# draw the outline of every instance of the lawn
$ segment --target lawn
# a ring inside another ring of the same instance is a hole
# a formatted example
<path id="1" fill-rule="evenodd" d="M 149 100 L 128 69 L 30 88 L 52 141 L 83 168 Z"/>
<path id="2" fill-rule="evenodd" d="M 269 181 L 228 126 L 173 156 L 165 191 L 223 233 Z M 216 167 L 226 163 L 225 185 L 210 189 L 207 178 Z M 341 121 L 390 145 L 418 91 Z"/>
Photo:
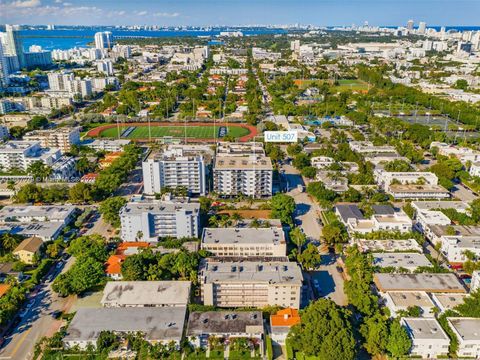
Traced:
<path id="1" fill-rule="evenodd" d="M 350 90 L 355 91 L 368 91 L 369 87 L 368 84 L 360 80 L 350 80 L 345 79 L 341 80 L 338 80 L 339 85 L 338 85 L 334 88 L 338 91 L 346 91 Z"/>
<path id="2" fill-rule="evenodd" d="M 232 360 L 238 360 L 257 359 L 261 359 L 261 357 L 257 356 L 252 358 L 251 356 L 251 352 L 248 350 L 231 350 L 229 354 L 229 359 Z"/>
<path id="3" fill-rule="evenodd" d="M 219 127 L 220 126 L 151 126 L 151 138 L 158 138 L 166 136 L 180 138 L 185 137 L 202 139 L 218 137 Z M 133 139 L 149 139 L 149 130 L 148 126 L 136 126 L 134 130 L 129 134 L 128 138 Z M 228 135 L 236 138 L 244 136 L 249 134 L 249 130 L 245 128 L 236 126 L 228 127 Z M 119 132 L 122 133 L 127 127 L 120 127 L 118 131 L 116 127 L 103 130 L 100 136 L 106 138 L 118 138 Z"/>

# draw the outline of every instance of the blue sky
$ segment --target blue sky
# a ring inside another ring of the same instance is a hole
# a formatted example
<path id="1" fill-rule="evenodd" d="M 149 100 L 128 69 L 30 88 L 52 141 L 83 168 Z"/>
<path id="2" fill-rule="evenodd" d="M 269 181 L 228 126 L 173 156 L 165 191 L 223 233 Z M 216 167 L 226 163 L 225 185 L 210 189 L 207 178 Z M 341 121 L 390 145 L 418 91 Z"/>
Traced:
<path id="1" fill-rule="evenodd" d="M 340 25 L 361 24 L 366 20 L 373 25 L 402 25 L 411 18 L 417 21 L 424 20 L 430 25 L 480 25 L 480 0 L 133 0 L 126 1 L 120 0 L 0 0 L 0 23 L 40 24 L 123 25 L 139 24 L 176 25 L 240 25 L 263 24 L 291 24 Z"/>

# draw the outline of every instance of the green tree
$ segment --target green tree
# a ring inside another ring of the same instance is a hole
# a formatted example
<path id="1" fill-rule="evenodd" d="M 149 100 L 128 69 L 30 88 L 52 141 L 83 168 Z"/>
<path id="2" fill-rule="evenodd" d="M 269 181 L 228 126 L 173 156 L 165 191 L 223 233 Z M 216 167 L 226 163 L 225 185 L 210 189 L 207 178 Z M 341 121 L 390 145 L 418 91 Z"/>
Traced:
<path id="1" fill-rule="evenodd" d="M 81 182 L 74 185 L 74 186 L 69 189 L 69 200 L 74 203 L 88 203 L 92 201 L 93 199 L 92 188 L 90 184 L 82 183 Z"/>
<path id="2" fill-rule="evenodd" d="M 301 171 L 301 175 L 309 179 L 313 179 L 315 178 L 317 173 L 317 169 L 316 168 L 311 166 L 306 166 L 308 167 L 304 167 Z"/>
<path id="3" fill-rule="evenodd" d="M 395 318 L 391 323 L 386 346 L 386 350 L 395 358 L 400 358 L 408 354 L 411 347 L 411 341 L 404 327 L 401 326 L 400 322 Z"/>
<path id="4" fill-rule="evenodd" d="M 297 249 L 299 254 L 301 254 L 302 250 L 302 248 L 306 242 L 307 240 L 306 236 L 300 227 L 295 227 L 294 229 L 290 231 L 290 238 L 295 245 L 297 245 Z"/>
<path id="5" fill-rule="evenodd" d="M 297 261 L 301 264 L 304 269 L 311 270 L 315 269 L 318 264 L 320 263 L 321 259 L 321 255 L 316 246 L 312 244 L 308 244 L 305 250 L 298 255 L 297 257 Z"/>
<path id="6" fill-rule="evenodd" d="M 348 320 L 349 314 L 346 310 L 338 306 L 331 301 L 325 299 L 321 299 L 310 304 L 303 312 L 301 318 L 301 323 L 292 327 L 288 336 L 288 340 L 294 350 L 302 353 L 308 356 L 315 356 L 321 359 L 334 359 L 351 360 L 355 359 L 356 353 L 356 347 L 351 324 Z"/>
<path id="7" fill-rule="evenodd" d="M 345 230 L 343 225 L 337 220 L 331 223 L 324 226 L 322 230 L 322 236 L 325 242 L 328 246 L 332 246 L 339 243 L 344 243 L 347 239 Z"/>
<path id="8" fill-rule="evenodd" d="M 119 210 L 128 202 L 125 198 L 117 196 L 118 197 L 112 197 L 105 200 L 100 204 L 99 210 L 103 217 L 105 221 L 106 221 L 115 227 L 119 227 L 120 223 Z"/>
<path id="9" fill-rule="evenodd" d="M 47 165 L 46 165 L 41 161 L 35 161 L 29 165 L 27 169 L 27 173 L 31 175 L 35 181 L 39 180 L 37 179 L 44 180 L 47 178 L 51 175 L 53 171 L 51 167 Z"/>
<path id="10" fill-rule="evenodd" d="M 386 318 L 379 313 L 377 313 L 373 316 L 367 317 L 364 323 L 360 327 L 360 332 L 365 340 L 363 345 L 369 354 L 374 355 L 379 355 L 384 353 L 387 345 L 388 332 L 388 328 Z"/>
<path id="11" fill-rule="evenodd" d="M 105 350 L 110 350 L 118 345 L 117 337 L 113 331 L 101 331 L 96 341 L 97 349 L 101 352 Z"/>
<path id="12" fill-rule="evenodd" d="M 272 211 L 271 214 L 271 218 L 276 219 L 280 219 L 283 224 L 293 225 L 292 216 L 294 212 L 296 207 L 294 199 L 290 196 L 285 194 L 275 194 L 270 202 L 271 207 Z"/>

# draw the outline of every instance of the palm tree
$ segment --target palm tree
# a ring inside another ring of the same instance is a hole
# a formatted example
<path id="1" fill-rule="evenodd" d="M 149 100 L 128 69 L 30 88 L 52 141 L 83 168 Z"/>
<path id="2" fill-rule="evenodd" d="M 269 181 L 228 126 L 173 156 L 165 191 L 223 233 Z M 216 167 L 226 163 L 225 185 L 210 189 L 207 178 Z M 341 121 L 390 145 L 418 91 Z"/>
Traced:
<path id="1" fill-rule="evenodd" d="M 301 229 L 302 228 L 296 227 L 290 233 L 290 237 L 293 243 L 297 245 L 298 249 L 298 253 L 301 254 L 301 250 L 307 239 L 306 236 Z"/>
<path id="2" fill-rule="evenodd" d="M 243 218 L 238 212 L 234 212 L 231 216 L 231 220 L 233 220 L 235 224 L 235 225 L 239 225 L 238 224 Z"/>

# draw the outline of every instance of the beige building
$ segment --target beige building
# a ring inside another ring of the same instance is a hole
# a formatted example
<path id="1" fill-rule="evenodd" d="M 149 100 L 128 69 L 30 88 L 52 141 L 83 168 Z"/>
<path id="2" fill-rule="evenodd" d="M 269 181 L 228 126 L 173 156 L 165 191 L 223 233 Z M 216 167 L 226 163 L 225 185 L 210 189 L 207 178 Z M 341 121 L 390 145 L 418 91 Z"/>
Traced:
<path id="1" fill-rule="evenodd" d="M 210 252 L 217 256 L 242 257 L 254 256 L 273 257 L 281 257 L 286 256 L 286 243 L 284 231 L 276 227 L 264 228 L 252 228 L 247 227 L 243 228 L 204 228 L 201 243 L 201 248 Z"/>
<path id="2" fill-rule="evenodd" d="M 79 128 L 74 128 L 65 127 L 49 130 L 39 130 L 33 131 L 23 136 L 24 141 L 32 141 L 39 142 L 42 147 L 49 148 L 59 148 L 63 154 L 64 153 L 70 151 L 72 145 L 80 143 L 80 133 Z"/>
<path id="3" fill-rule="evenodd" d="M 264 307 L 268 305 L 275 305 L 297 309 L 300 307 L 302 282 L 303 278 L 301 270 L 297 263 L 289 262 L 267 262 L 245 261 L 228 262 L 214 259 L 204 259 L 200 264 L 199 279 L 201 286 L 201 298 L 204 304 L 220 307 Z"/>
<path id="4" fill-rule="evenodd" d="M 40 253 L 41 248 L 43 244 L 43 240 L 37 237 L 29 237 L 21 242 L 14 250 L 12 254 L 16 257 L 21 261 L 26 264 L 33 264 L 35 255 Z"/>

